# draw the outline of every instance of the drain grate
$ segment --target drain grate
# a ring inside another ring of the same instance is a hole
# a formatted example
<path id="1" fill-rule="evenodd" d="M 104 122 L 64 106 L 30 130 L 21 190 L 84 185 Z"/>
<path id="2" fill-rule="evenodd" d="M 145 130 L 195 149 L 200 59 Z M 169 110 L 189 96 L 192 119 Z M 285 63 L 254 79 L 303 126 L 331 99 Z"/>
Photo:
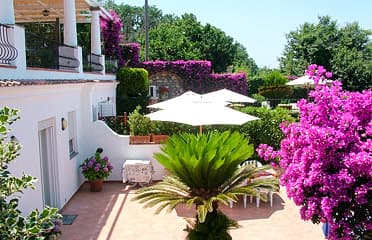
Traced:
<path id="1" fill-rule="evenodd" d="M 72 225 L 72 224 L 78 215 L 70 215 L 62 214 L 63 218 L 62 217 L 63 225 Z"/>

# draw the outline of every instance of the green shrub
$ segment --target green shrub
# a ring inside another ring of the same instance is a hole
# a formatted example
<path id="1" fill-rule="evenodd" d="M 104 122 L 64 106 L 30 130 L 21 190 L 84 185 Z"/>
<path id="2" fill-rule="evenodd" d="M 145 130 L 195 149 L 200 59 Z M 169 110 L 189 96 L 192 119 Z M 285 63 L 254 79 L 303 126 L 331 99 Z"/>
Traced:
<path id="1" fill-rule="evenodd" d="M 153 126 L 152 133 L 155 134 L 163 134 L 170 135 L 184 133 L 198 133 L 199 131 L 199 127 L 192 126 L 190 125 L 172 122 L 158 121 L 153 121 L 152 124 L 153 122 L 152 128 Z"/>
<path id="2" fill-rule="evenodd" d="M 149 83 L 148 74 L 147 70 L 146 70 L 142 68 L 129 68 L 125 67 L 127 68 L 120 68 L 118 72 L 117 73 L 117 78 L 120 83 L 117 88 L 117 96 L 126 96 L 133 97 L 142 96 L 146 96 L 148 95 L 148 91 Z"/>
<path id="3" fill-rule="evenodd" d="M 141 107 L 139 106 L 137 106 L 135 110 L 131 113 L 129 114 L 128 119 L 128 123 L 130 130 L 130 135 L 149 135 L 151 132 L 152 127 L 152 123 L 150 119 L 142 114 L 140 113 Z"/>
<path id="4" fill-rule="evenodd" d="M 309 91 L 309 89 L 308 88 L 300 87 L 295 87 L 293 90 L 293 92 L 291 96 L 291 98 L 298 100 L 299 99 L 303 99 L 301 98 L 307 99 Z"/>
<path id="5" fill-rule="evenodd" d="M 128 124 L 126 127 L 124 124 L 123 116 L 112 116 L 108 117 L 104 117 L 100 119 L 105 122 L 107 125 L 109 127 L 115 132 L 118 134 L 124 135 L 128 135 L 129 133 L 129 128 Z"/>
<path id="6" fill-rule="evenodd" d="M 269 99 L 274 99 L 287 98 L 291 96 L 293 92 L 293 88 L 291 86 L 285 85 L 277 85 L 273 86 L 263 86 L 259 88 L 259 94 Z"/>
<path id="7" fill-rule="evenodd" d="M 149 103 L 149 98 L 146 94 L 145 96 L 132 97 L 124 96 L 117 96 L 116 101 L 116 111 L 118 115 L 123 115 L 125 111 L 128 114 L 134 111 L 138 105 L 141 106 L 141 113 L 142 113 L 146 112 L 144 111 Z"/>
<path id="8" fill-rule="evenodd" d="M 273 110 L 265 108 L 257 107 L 247 107 L 241 110 L 243 111 L 241 112 L 261 118 L 259 120 L 251 121 L 244 124 L 240 127 L 240 131 L 250 137 L 250 142 L 254 144 L 255 150 L 259 144 L 264 143 L 274 147 L 275 149 L 279 149 L 280 145 L 280 142 L 283 138 L 283 134 L 279 126 L 283 121 L 294 122 L 295 120 L 290 114 L 288 110 L 280 108 L 276 108 Z"/>
<path id="9" fill-rule="evenodd" d="M 251 104 L 253 105 L 251 106 L 260 107 L 262 106 L 262 102 L 267 100 L 266 99 L 264 96 L 263 96 L 259 94 L 253 94 L 251 97 L 257 101 Z"/>
<path id="10" fill-rule="evenodd" d="M 248 79 L 248 96 L 252 96 L 253 94 L 257 94 L 258 92 L 259 87 L 263 86 L 265 84 L 265 80 L 260 76 L 253 76 Z"/>
<path id="11" fill-rule="evenodd" d="M 269 73 L 263 77 L 264 81 L 264 86 L 276 86 L 285 85 L 288 81 L 288 79 L 281 74 L 281 73 L 277 71 L 274 71 Z"/>

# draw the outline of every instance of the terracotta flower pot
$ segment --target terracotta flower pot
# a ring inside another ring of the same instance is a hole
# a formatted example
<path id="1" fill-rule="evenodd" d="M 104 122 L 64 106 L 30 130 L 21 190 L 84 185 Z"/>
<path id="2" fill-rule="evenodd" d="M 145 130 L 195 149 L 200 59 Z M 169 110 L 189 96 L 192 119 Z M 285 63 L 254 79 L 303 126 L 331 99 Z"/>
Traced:
<path id="1" fill-rule="evenodd" d="M 151 135 L 151 142 L 153 142 L 157 144 L 162 143 L 167 141 L 168 137 L 168 135 Z"/>
<path id="2" fill-rule="evenodd" d="M 103 179 L 98 179 L 90 181 L 90 191 L 93 192 L 98 192 L 102 191 L 103 185 Z"/>
<path id="3" fill-rule="evenodd" d="M 130 144 L 148 144 L 150 141 L 150 135 L 142 136 L 132 136 L 131 134 L 130 139 Z"/>

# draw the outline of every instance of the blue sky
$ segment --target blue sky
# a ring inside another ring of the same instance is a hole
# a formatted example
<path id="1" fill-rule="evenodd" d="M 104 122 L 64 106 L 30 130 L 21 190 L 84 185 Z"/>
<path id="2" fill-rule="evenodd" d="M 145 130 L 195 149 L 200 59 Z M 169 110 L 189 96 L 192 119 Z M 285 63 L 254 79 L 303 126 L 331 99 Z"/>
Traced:
<path id="1" fill-rule="evenodd" d="M 332 20 L 337 20 L 339 26 L 343 26 L 348 23 L 357 21 L 363 29 L 372 29 L 372 1 L 368 0 L 313 0 L 311 1 L 301 0 L 206 0 L 148 0 L 149 5 L 155 5 L 164 12 L 162 14 L 173 13 L 179 16 L 185 13 L 193 13 L 202 24 L 208 23 L 219 28 L 245 46 L 249 54 L 256 62 L 261 67 L 265 66 L 273 68 L 278 66 L 277 58 L 282 54 L 286 41 L 285 34 L 297 29 L 302 23 L 307 22 L 316 23 L 318 16 L 330 15 Z M 114 0 L 118 4 L 123 3 L 135 6 L 143 6 L 146 0 Z"/>

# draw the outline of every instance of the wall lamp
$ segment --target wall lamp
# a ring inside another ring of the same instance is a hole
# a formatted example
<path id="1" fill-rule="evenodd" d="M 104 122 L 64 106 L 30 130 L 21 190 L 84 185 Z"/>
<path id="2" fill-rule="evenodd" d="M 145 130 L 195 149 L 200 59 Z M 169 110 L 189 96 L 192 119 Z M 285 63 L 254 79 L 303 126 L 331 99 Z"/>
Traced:
<path id="1" fill-rule="evenodd" d="M 67 121 L 65 118 L 61 118 L 61 128 L 63 132 L 67 127 L 68 126 Z"/>
<path id="2" fill-rule="evenodd" d="M 44 9 L 42 12 L 43 16 L 49 16 L 50 12 L 48 9 Z"/>

